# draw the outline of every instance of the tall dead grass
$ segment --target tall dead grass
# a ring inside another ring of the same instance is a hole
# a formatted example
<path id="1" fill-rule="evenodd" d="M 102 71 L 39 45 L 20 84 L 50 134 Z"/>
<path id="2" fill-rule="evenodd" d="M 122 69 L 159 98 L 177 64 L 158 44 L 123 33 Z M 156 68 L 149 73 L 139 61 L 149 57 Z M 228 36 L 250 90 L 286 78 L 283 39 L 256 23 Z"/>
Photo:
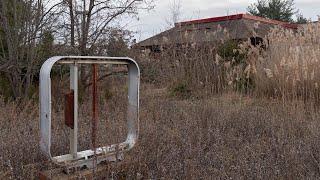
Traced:
<path id="1" fill-rule="evenodd" d="M 274 29 L 268 36 L 265 43 L 267 45 L 264 51 L 254 50 L 260 54 L 256 55 L 255 62 L 256 67 L 255 75 L 256 92 L 263 95 L 282 98 L 283 101 L 294 100 L 312 101 L 319 104 L 320 100 L 319 88 L 320 80 L 320 31 L 320 23 L 311 23 L 313 24 L 308 24 L 301 28 L 296 32 L 285 30 L 278 28 Z"/>
<path id="2" fill-rule="evenodd" d="M 142 77 L 144 82 L 153 82 L 162 86 L 169 86 L 170 89 L 183 89 L 184 92 L 191 92 L 195 96 L 201 96 L 203 97 L 215 94 L 220 94 L 232 90 L 244 92 L 250 88 L 250 80 L 247 76 L 246 63 L 243 56 L 229 47 L 228 46 L 237 48 L 238 47 L 233 45 L 238 43 L 232 40 L 218 43 L 218 45 L 210 43 L 192 43 L 181 46 L 182 45 L 171 45 L 164 48 L 161 53 L 152 53 L 140 56 L 139 58 L 139 62 L 142 66 Z"/>
<path id="3" fill-rule="evenodd" d="M 312 179 L 320 177 L 319 136 L 319 113 L 307 113 L 306 109 L 300 104 L 284 106 L 277 101 L 272 101 L 265 99 L 254 99 L 233 94 L 229 94 L 197 100 L 178 100 L 169 98 L 165 92 L 156 89 L 152 86 L 143 84 L 141 95 L 140 126 L 140 135 L 138 144 L 134 149 L 125 155 L 125 160 L 121 162 L 106 164 L 106 169 L 100 177 L 119 179 L 123 178 L 136 179 L 211 179 L 216 178 L 231 179 L 282 179 Z M 0 119 L 1 133 L 0 140 L 1 144 L 0 153 L 1 178 L 24 179 L 36 179 L 39 170 L 56 168 L 42 157 L 38 145 L 39 140 L 38 117 L 37 103 L 32 103 L 23 111 L 13 103 L 6 104 L 1 103 Z M 100 136 L 106 142 L 121 141 L 122 134 L 127 130 L 121 123 L 122 116 L 125 99 L 119 99 L 115 94 L 115 99 L 103 104 L 101 111 L 106 114 L 100 118 Z M 60 112 L 55 112 L 56 119 L 53 124 L 53 128 L 57 137 L 53 142 L 52 152 L 63 153 L 67 151 L 67 143 L 64 136 L 61 122 L 63 117 Z M 87 116 L 83 116 L 80 134 L 80 147 L 85 149 L 90 142 L 90 132 L 84 129 L 90 129 Z M 83 114 L 89 114 L 88 105 L 84 102 L 79 111 Z M 104 107 L 109 107 L 107 112 L 104 112 Z"/>
<path id="4" fill-rule="evenodd" d="M 263 44 L 257 45 L 252 45 L 250 39 L 247 41 L 236 41 L 225 38 L 213 43 L 200 43 L 189 37 L 190 42 L 183 45 L 174 43 L 160 47 L 162 52 L 140 57 L 144 72 L 145 77 L 149 77 L 152 73 L 152 77 L 174 89 L 188 89 L 184 92 L 194 91 L 193 95 L 197 96 L 201 95 L 206 96 L 214 94 L 219 94 L 230 91 L 254 94 L 260 96 L 278 98 L 282 99 L 285 104 L 288 101 L 302 100 L 306 103 L 311 102 L 319 106 L 320 102 L 320 96 L 319 92 L 320 80 L 320 63 L 319 59 L 320 55 L 320 23 L 311 23 L 299 28 L 297 31 L 285 29 L 281 27 L 274 28 L 265 38 Z M 222 36 L 228 37 L 228 32 L 224 30 Z"/>
<path id="5" fill-rule="evenodd" d="M 307 109 L 299 100 L 307 102 L 318 102 L 319 69 L 318 65 L 319 45 L 319 24 L 311 24 L 297 33 L 276 29 L 269 35 L 269 41 L 263 49 L 246 43 L 229 53 L 221 53 L 220 48 L 211 45 L 188 44 L 189 46 L 169 48 L 154 61 L 152 57 L 147 56 L 140 62 L 143 67 L 140 110 L 140 136 L 137 146 L 127 154 L 123 162 L 107 164 L 107 168 L 101 178 L 162 179 L 314 179 L 320 178 L 319 131 L 320 125 L 319 121 L 320 115 L 317 109 Z M 37 101 L 30 101 L 19 103 L 0 101 L 0 179 L 36 179 L 40 170 L 56 168 L 41 156 L 39 148 L 39 122 Z M 110 78 L 104 87 L 100 95 L 99 143 L 103 145 L 123 141 L 126 130 L 125 123 L 126 86 L 117 82 L 125 82 L 122 78 Z M 68 152 L 68 136 L 63 123 L 63 103 L 59 100 L 54 102 L 52 130 L 55 136 L 51 150 L 58 155 Z M 90 145 L 90 99 L 87 95 L 80 103 L 80 149 L 87 149 Z M 182 82 L 185 84 L 185 89 L 205 98 L 181 100 L 170 97 L 166 89 L 158 89 L 169 85 L 174 86 Z M 252 87 L 258 96 L 254 98 L 231 91 L 244 92 Z M 274 98 L 270 99 L 264 97 L 281 97 L 283 103 Z M 62 90 L 55 97 L 63 95 Z"/>

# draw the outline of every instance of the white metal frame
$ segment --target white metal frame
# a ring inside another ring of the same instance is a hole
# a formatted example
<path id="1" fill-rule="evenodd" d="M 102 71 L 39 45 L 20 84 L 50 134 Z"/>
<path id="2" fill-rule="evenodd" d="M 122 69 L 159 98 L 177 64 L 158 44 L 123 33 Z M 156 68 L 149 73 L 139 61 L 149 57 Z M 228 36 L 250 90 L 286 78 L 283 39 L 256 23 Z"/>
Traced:
<path id="1" fill-rule="evenodd" d="M 114 161 L 122 158 L 124 152 L 133 148 L 137 141 L 139 129 L 139 94 L 140 72 L 138 64 L 133 59 L 126 57 L 110 57 L 88 56 L 54 56 L 45 61 L 41 68 L 40 73 L 40 132 L 41 136 L 40 143 L 40 147 L 42 152 L 55 163 L 68 168 L 85 166 L 92 167 L 94 162 L 93 156 L 96 155 L 97 163 L 108 160 L 110 161 Z M 127 120 L 128 132 L 126 141 L 121 143 L 103 147 L 96 148 L 95 151 L 91 150 L 87 150 L 79 152 L 77 151 L 78 139 L 78 74 L 78 68 L 80 64 L 119 64 L 128 66 L 128 101 Z M 70 66 L 70 89 L 72 89 L 74 93 L 74 128 L 70 130 L 70 153 L 60 156 L 52 157 L 51 152 L 51 80 L 50 75 L 52 67 L 55 63 L 66 64 Z"/>

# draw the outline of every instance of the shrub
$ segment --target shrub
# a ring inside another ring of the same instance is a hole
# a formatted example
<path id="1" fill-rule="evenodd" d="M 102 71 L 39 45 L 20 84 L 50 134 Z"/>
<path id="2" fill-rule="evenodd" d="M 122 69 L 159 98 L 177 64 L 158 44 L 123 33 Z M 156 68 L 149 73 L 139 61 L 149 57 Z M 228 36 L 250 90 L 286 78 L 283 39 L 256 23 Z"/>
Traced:
<path id="1" fill-rule="evenodd" d="M 0 74 L 0 93 L 5 99 L 5 101 L 8 101 L 12 96 L 13 98 L 13 94 L 12 89 L 11 89 L 9 80 L 3 75 L 5 74 Z"/>
<path id="2" fill-rule="evenodd" d="M 238 92 L 247 93 L 251 91 L 254 87 L 254 83 L 253 78 L 251 75 L 251 64 L 248 60 L 248 53 L 250 53 L 249 49 L 254 46 L 251 45 L 251 41 L 249 40 L 244 42 L 233 40 L 228 40 L 220 45 L 218 48 L 217 53 L 221 58 L 224 62 L 226 65 L 226 63 L 230 64 L 230 66 L 229 71 L 226 71 L 224 75 L 227 76 L 232 76 L 229 79 L 228 83 L 232 85 L 232 89 Z"/>
<path id="3" fill-rule="evenodd" d="M 222 57 L 225 61 L 234 61 L 233 63 L 236 65 L 240 64 L 244 64 L 246 63 L 245 60 L 246 55 L 245 53 L 241 53 L 238 51 L 237 51 L 239 48 L 240 41 L 232 40 L 228 40 L 220 45 L 217 49 L 217 54 Z"/>
<path id="4" fill-rule="evenodd" d="M 186 81 L 180 81 L 182 82 L 178 82 L 173 85 L 170 89 L 170 96 L 174 97 L 183 98 L 187 98 L 191 96 L 191 90 L 190 90 Z"/>

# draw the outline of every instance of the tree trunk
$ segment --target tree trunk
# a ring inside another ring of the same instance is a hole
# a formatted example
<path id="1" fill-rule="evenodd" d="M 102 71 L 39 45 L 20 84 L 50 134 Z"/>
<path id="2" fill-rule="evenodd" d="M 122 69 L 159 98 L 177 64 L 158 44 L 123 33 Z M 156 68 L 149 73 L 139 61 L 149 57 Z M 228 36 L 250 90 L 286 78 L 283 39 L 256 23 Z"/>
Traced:
<path id="1" fill-rule="evenodd" d="M 69 5 L 70 21 L 71 23 L 70 27 L 71 25 L 70 29 L 71 33 L 70 31 L 71 37 L 71 47 L 74 48 L 75 46 L 75 23 L 73 7 L 73 1 L 71 0 L 69 0 Z"/>

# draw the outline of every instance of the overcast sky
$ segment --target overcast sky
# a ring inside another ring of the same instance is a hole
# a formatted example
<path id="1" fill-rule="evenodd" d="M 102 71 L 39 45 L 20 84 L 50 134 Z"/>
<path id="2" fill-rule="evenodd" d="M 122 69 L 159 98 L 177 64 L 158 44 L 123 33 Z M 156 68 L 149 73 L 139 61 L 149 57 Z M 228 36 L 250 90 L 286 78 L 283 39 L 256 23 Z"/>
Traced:
<path id="1" fill-rule="evenodd" d="M 211 17 L 228 15 L 240 13 L 245 13 L 248 6 L 257 0 L 181 0 L 181 20 L 187 20 L 201 18 L 206 18 Z M 141 12 L 138 20 L 126 19 L 125 23 L 127 26 L 126 28 L 137 32 L 136 38 L 139 41 L 143 40 L 158 33 L 162 31 L 168 27 L 166 21 L 170 16 L 169 8 L 173 0 L 156 0 L 156 7 L 149 12 Z M 317 15 L 320 15 L 320 0 L 295 0 L 296 7 L 306 18 L 310 18 L 314 21 L 318 19 Z"/>

